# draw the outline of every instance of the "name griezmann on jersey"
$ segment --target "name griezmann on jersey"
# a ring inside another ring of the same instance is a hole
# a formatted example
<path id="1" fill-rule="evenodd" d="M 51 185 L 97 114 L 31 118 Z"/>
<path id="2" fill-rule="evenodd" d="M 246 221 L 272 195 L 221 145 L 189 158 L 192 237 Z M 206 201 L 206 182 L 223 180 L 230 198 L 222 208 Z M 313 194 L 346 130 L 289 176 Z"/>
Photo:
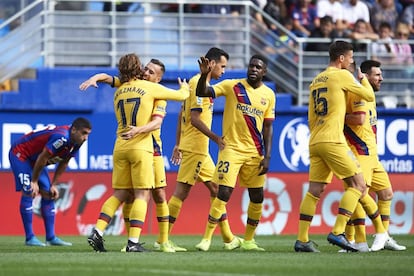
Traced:
<path id="1" fill-rule="evenodd" d="M 140 88 L 133 86 L 129 87 L 125 87 L 119 88 L 115 95 L 115 97 L 117 97 L 121 94 L 126 93 L 136 93 L 142 96 L 144 96 L 147 92 L 144 90 Z"/>

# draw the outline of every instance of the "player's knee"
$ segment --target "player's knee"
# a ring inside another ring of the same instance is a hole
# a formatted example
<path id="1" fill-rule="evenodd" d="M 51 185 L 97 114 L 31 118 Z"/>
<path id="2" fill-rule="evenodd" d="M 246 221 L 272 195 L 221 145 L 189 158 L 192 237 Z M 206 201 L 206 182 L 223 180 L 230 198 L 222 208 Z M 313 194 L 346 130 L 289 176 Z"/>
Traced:
<path id="1" fill-rule="evenodd" d="M 389 201 L 393 199 L 393 191 L 391 189 L 387 189 L 385 190 L 384 190 L 377 192 L 378 199 L 384 201 Z"/>
<path id="2" fill-rule="evenodd" d="M 249 188 L 249 193 L 250 201 L 254 203 L 263 203 L 264 199 L 264 195 L 263 188 Z"/>
<path id="3" fill-rule="evenodd" d="M 219 186 L 217 196 L 217 198 L 223 201 L 228 202 L 232 193 L 233 189 L 234 188 L 223 186 Z"/>

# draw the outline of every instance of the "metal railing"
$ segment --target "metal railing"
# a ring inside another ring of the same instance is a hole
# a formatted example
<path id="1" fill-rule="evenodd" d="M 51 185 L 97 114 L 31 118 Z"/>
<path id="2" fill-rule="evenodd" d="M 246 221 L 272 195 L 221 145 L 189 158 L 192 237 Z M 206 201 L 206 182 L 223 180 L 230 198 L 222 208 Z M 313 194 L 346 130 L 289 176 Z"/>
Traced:
<path id="1" fill-rule="evenodd" d="M 308 100 L 308 86 L 313 77 L 328 65 L 328 52 L 307 52 L 303 50 L 306 43 L 326 42 L 326 39 L 309 39 L 296 37 L 250 1 L 194 1 L 140 0 L 140 9 L 126 12 L 117 11 L 79 10 L 56 10 L 58 2 L 72 2 L 68 0 L 34 0 L 29 4 L 25 4 L 19 12 L 0 24 L 0 29 L 17 20 L 21 22 L 20 26 L 5 36 L 0 38 L 0 82 L 12 77 L 35 62 L 45 67 L 68 66 L 104 66 L 115 67 L 120 57 L 127 52 L 136 52 L 144 61 L 154 57 L 161 59 L 169 69 L 198 69 L 197 58 L 213 46 L 221 47 L 230 53 L 229 69 L 244 69 L 252 53 L 259 53 L 267 57 L 269 65 L 267 78 L 275 82 L 278 92 L 293 93 L 297 106 L 306 105 Z M 414 90 L 414 79 L 410 76 L 414 68 L 401 65 L 383 65 L 385 80 L 382 88 L 383 94 L 391 94 L 398 98 L 400 104 L 406 103 Z M 187 5 L 228 5 L 239 8 L 239 15 L 227 14 L 195 13 L 187 10 Z M 251 15 L 259 13 L 288 35 L 293 44 L 289 44 L 273 32 L 265 28 Z M 372 57 L 368 46 L 367 51 L 355 53 L 357 62 Z M 162 12 L 162 5 L 175 5 L 175 11 Z M 126 0 L 122 2 L 136 3 L 138 1 Z M 77 0 L 88 4 L 92 1 Z"/>

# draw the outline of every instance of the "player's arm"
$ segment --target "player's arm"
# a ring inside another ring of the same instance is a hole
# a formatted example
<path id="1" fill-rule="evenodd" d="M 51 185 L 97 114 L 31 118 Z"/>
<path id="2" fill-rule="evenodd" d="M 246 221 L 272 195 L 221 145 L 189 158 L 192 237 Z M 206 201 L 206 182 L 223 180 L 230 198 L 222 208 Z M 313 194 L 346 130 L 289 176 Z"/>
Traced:
<path id="1" fill-rule="evenodd" d="M 273 119 L 265 119 L 263 125 L 263 131 L 264 147 L 265 153 L 264 158 L 261 162 L 261 165 L 260 163 L 262 169 L 259 175 L 264 175 L 262 174 L 268 173 L 267 172 L 269 168 L 272 149 L 273 131 Z"/>
<path id="2" fill-rule="evenodd" d="M 182 159 L 182 154 L 180 150 L 179 149 L 180 140 L 181 136 L 181 120 L 183 111 L 183 107 L 181 107 L 178 117 L 178 120 L 176 130 L 176 143 L 173 149 L 173 152 L 170 161 L 171 161 L 173 165 L 179 165 Z"/>
<path id="3" fill-rule="evenodd" d="M 375 99 L 375 95 L 373 90 L 369 82 L 365 76 L 360 79 L 360 83 L 357 82 L 354 78 L 352 74 L 347 70 L 343 70 L 342 72 L 344 79 L 345 77 L 344 83 L 346 83 L 346 87 L 345 87 L 347 91 L 359 96 L 360 97 L 368 102 L 373 102 Z"/>
<path id="4" fill-rule="evenodd" d="M 219 149 L 219 150 L 223 150 L 225 145 L 223 140 L 221 136 L 219 136 L 212 131 L 205 124 L 200 118 L 201 112 L 197 110 L 191 110 L 190 117 L 191 115 L 191 124 L 201 132 L 208 137 L 218 145 Z"/>
<path id="5" fill-rule="evenodd" d="M 363 125 L 365 121 L 366 115 L 366 113 L 361 111 L 359 112 L 355 112 L 347 114 L 346 113 L 345 119 L 345 123 L 348 125 Z"/>
<path id="6" fill-rule="evenodd" d="M 112 86 L 114 86 L 115 82 L 115 78 L 105 73 L 99 73 L 94 75 L 87 80 L 80 84 L 79 89 L 83 91 L 87 89 L 92 86 L 96 88 L 98 87 L 98 84 L 96 83 L 100 82 L 108 84 Z"/>
<path id="7" fill-rule="evenodd" d="M 47 149 L 48 148 L 44 148 L 42 152 L 39 154 L 33 167 L 31 182 L 32 193 L 32 197 L 35 197 L 39 192 L 39 188 L 38 183 L 41 171 L 42 171 L 44 167 L 48 165 L 48 161 L 52 155 L 51 154 Z"/>
<path id="8" fill-rule="evenodd" d="M 59 162 L 55 170 L 52 182 L 51 185 L 52 183 L 50 190 L 50 197 L 53 199 L 58 199 L 59 197 L 59 192 L 57 188 L 58 181 L 60 177 L 66 169 L 68 165 L 70 158 L 69 158 Z"/>
<path id="9" fill-rule="evenodd" d="M 151 121 L 147 124 L 142 126 L 129 126 L 129 130 L 128 131 L 121 134 L 121 138 L 125 139 L 123 140 L 128 140 L 132 138 L 136 135 L 138 134 L 151 132 L 160 128 L 162 124 L 163 120 L 163 116 L 153 116 Z"/>
<path id="10" fill-rule="evenodd" d="M 196 89 L 196 96 L 201 97 L 213 97 L 214 95 L 213 91 L 210 86 L 207 86 L 207 77 L 209 73 L 211 70 L 210 64 L 208 59 L 204 57 L 200 57 L 198 61 L 201 75 L 198 81 Z"/>

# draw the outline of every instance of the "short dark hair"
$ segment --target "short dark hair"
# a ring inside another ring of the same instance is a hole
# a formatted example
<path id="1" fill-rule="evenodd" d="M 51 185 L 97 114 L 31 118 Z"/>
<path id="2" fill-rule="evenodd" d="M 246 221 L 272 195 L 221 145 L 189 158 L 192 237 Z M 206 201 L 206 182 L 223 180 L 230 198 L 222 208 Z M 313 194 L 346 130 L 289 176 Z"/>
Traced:
<path id="1" fill-rule="evenodd" d="M 329 53 L 330 61 L 334 61 L 338 59 L 340 56 L 345 54 L 346 52 L 354 50 L 353 49 L 353 47 L 351 43 L 341 40 L 337 40 L 330 44 L 329 49 Z"/>
<path id="2" fill-rule="evenodd" d="M 159 60 L 160 59 L 154 59 L 154 58 L 150 60 L 150 63 L 156 64 L 156 65 L 160 66 L 162 72 L 164 75 L 166 68 L 165 70 L 165 66 L 164 63 Z"/>
<path id="3" fill-rule="evenodd" d="M 332 17 L 328 15 L 323 16 L 320 20 L 320 24 L 324 24 L 331 23 L 333 24 L 334 22 Z"/>
<path id="4" fill-rule="evenodd" d="M 207 59 L 211 61 L 211 60 L 220 61 L 221 57 L 224 56 L 228 61 L 229 59 L 229 54 L 223 50 L 219 48 L 215 47 L 213 47 L 209 49 L 205 56 Z"/>
<path id="5" fill-rule="evenodd" d="M 362 73 L 370 73 L 372 67 L 380 67 L 381 65 L 382 64 L 378 61 L 374 60 L 366 60 L 361 63 L 360 68 Z"/>
<path id="6" fill-rule="evenodd" d="M 83 117 L 78 117 L 72 122 L 71 126 L 75 128 L 76 129 L 80 129 L 84 128 L 88 129 L 92 129 L 92 126 L 89 120 Z"/>
<path id="7" fill-rule="evenodd" d="M 253 54 L 255 55 L 251 56 L 250 61 L 254 59 L 257 59 L 262 61 L 266 66 L 267 68 L 268 62 L 267 58 L 262 55 L 258 54 Z"/>

